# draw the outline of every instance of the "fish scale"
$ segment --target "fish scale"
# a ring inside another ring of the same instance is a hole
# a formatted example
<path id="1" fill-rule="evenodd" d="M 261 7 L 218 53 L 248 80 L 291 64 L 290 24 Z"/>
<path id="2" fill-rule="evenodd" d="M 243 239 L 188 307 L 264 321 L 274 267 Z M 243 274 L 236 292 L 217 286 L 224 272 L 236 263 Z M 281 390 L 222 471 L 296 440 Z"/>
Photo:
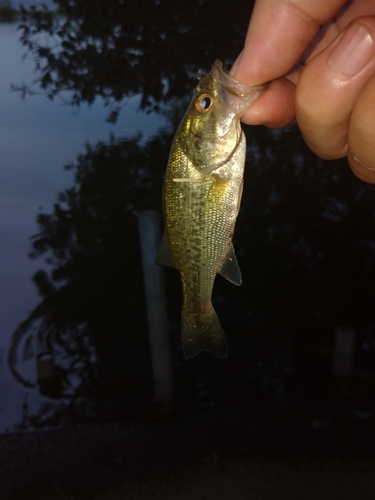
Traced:
<path id="1" fill-rule="evenodd" d="M 246 150 L 246 141 L 240 125 L 239 116 L 263 91 L 264 87 L 251 88 L 234 80 L 222 70 L 221 62 L 217 61 L 211 72 L 200 81 L 189 107 L 175 135 L 167 168 L 164 190 L 164 204 L 165 228 L 156 263 L 174 267 L 180 271 L 183 297 L 183 306 L 181 315 L 183 352 L 187 360 L 205 349 L 218 357 L 227 357 L 228 349 L 225 335 L 212 305 L 212 291 L 217 273 L 239 286 L 242 280 L 232 243 L 232 239 L 241 199 Z"/>

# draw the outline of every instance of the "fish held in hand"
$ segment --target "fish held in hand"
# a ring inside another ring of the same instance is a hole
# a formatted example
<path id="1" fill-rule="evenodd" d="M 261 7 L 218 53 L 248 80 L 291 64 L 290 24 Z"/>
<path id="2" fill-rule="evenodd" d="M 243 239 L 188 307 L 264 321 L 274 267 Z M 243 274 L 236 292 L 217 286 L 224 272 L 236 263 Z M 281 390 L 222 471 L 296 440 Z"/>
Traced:
<path id="1" fill-rule="evenodd" d="M 156 260 L 156 264 L 174 267 L 180 271 L 183 295 L 182 322 L 182 347 L 186 359 L 193 357 L 204 349 L 219 357 L 226 357 L 228 353 L 227 341 L 211 300 L 213 286 L 217 272 L 236 285 L 241 285 L 242 278 L 232 243 L 232 239 L 241 199 L 246 150 L 246 140 L 240 124 L 240 116 L 264 92 L 265 86 L 250 87 L 233 79 L 223 71 L 221 62 L 217 61 L 210 73 L 200 80 L 188 109 L 176 133 L 170 153 L 163 193 L 165 230 Z"/>

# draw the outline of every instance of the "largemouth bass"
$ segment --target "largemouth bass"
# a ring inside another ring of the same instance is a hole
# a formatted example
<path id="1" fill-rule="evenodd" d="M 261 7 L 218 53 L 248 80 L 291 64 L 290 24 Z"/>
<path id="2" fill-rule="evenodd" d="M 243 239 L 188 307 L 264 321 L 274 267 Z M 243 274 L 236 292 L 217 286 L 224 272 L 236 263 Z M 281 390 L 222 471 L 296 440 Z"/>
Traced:
<path id="1" fill-rule="evenodd" d="M 223 71 L 221 62 L 217 61 L 210 73 L 200 80 L 191 102 L 174 138 L 167 168 L 163 194 L 164 200 L 165 230 L 156 260 L 156 264 L 174 267 L 179 270 L 182 284 L 183 306 L 181 315 L 183 351 L 186 359 L 193 357 L 204 349 L 219 357 L 226 357 L 228 352 L 227 340 L 211 301 L 214 282 L 217 272 L 236 285 L 241 285 L 242 279 L 232 242 L 233 234 L 241 200 L 246 149 L 246 142 L 239 118 L 250 104 L 262 94 L 264 86 L 251 88 L 233 79 Z"/>

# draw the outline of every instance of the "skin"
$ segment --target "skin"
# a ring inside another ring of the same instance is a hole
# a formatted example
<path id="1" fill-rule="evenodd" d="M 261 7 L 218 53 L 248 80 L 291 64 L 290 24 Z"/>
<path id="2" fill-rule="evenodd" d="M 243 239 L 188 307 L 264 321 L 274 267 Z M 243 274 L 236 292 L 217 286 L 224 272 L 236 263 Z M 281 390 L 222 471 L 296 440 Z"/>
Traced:
<path id="1" fill-rule="evenodd" d="M 346 156 L 353 173 L 366 182 L 375 184 L 375 0 L 269 0 L 257 0 L 254 9 L 244 47 L 230 73 L 237 80 L 252 86 L 271 81 L 270 87 L 247 111 L 242 118 L 245 123 L 265 125 L 271 127 L 282 127 L 296 121 L 307 144 L 314 153 L 325 159 L 334 159 Z"/>

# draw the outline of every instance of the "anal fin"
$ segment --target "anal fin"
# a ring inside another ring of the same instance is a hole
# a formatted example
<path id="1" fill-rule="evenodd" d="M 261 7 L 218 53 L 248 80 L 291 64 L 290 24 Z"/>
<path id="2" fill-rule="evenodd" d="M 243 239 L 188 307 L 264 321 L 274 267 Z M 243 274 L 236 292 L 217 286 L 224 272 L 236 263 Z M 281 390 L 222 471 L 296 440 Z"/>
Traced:
<path id="1" fill-rule="evenodd" d="M 166 230 L 164 229 L 163 235 L 155 261 L 156 266 L 157 265 L 161 265 L 176 268 L 170 248 Z"/>
<path id="2" fill-rule="evenodd" d="M 224 278 L 236 285 L 239 286 L 242 284 L 242 276 L 241 271 L 239 267 L 237 259 L 233 245 L 233 243 L 231 243 L 227 254 L 224 260 L 221 268 L 219 272 Z"/>

